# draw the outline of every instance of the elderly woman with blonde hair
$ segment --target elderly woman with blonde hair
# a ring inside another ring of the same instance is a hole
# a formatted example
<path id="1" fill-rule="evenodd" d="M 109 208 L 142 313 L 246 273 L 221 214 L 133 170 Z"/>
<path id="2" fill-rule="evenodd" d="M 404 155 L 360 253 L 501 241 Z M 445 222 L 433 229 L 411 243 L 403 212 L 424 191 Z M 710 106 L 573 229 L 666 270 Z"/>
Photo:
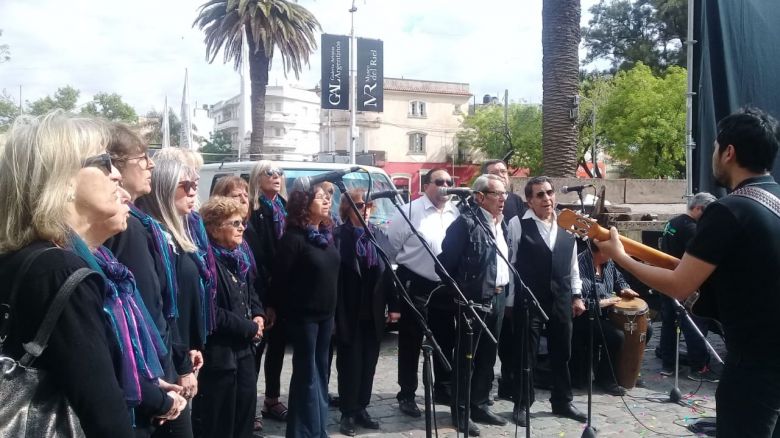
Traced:
<path id="1" fill-rule="evenodd" d="M 8 304 L 0 334 L 3 354 L 48 374 L 65 396 L 79 420 L 73 427 L 82 429 L 86 436 L 133 437 L 132 410 L 141 403 L 141 395 L 145 389 L 163 391 L 155 383 L 158 376 L 150 369 L 143 373 L 141 359 L 132 355 L 135 346 L 150 346 L 140 336 L 149 333 L 146 321 L 140 321 L 134 332 L 122 317 L 126 309 L 108 287 L 106 269 L 95 260 L 103 242 L 112 234 L 122 230 L 128 207 L 121 203 L 120 175 L 106 152 L 108 138 L 106 126 L 101 122 L 91 119 L 71 117 L 57 111 L 38 118 L 21 118 L 16 121 L 8 135 L 0 160 L 0 197 L 6 204 L 0 211 L 0 302 Z M 102 277 L 92 275 L 81 281 L 67 301 L 55 324 L 47 345 L 39 356 L 30 356 L 21 345 L 31 342 L 54 296 L 68 277 L 85 266 L 97 271 Z M 174 418 L 179 412 L 174 409 L 162 418 Z M 16 293 L 16 284 L 24 284 L 24 293 Z"/>
<path id="2" fill-rule="evenodd" d="M 256 406 L 256 381 L 253 350 L 262 337 L 264 325 L 264 313 L 251 282 L 250 267 L 240 250 L 244 229 L 244 210 L 239 203 L 230 198 L 214 195 L 200 210 L 216 257 L 217 275 L 217 302 L 214 331 L 208 337 L 204 354 L 205 364 L 198 377 L 201 391 L 194 401 L 194 426 L 197 437 L 251 437 Z"/>

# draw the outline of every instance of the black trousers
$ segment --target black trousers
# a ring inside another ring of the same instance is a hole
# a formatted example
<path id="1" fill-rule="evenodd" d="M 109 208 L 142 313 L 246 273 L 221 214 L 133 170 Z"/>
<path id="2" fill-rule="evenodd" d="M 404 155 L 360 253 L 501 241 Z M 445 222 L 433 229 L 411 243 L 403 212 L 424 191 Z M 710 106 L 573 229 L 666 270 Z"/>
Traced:
<path id="1" fill-rule="evenodd" d="M 457 406 L 465 407 L 466 386 L 470 384 L 470 405 L 485 408 L 488 402 L 493 380 L 493 369 L 495 364 L 497 352 L 497 345 L 486 335 L 480 323 L 473 319 L 473 314 L 465 308 L 461 308 L 459 313 L 458 326 L 458 340 L 455 350 L 455 356 L 457 360 Z M 504 292 L 497 294 L 490 300 L 484 303 L 491 308 L 488 312 L 477 311 L 487 327 L 496 339 L 500 339 L 506 296 Z M 469 353 L 468 345 L 467 326 L 464 319 L 470 320 L 473 348 Z M 469 362 L 471 366 L 471 378 L 469 383 L 469 375 L 468 370 Z M 452 403 L 455 404 L 455 396 Z M 468 360 L 469 355 L 472 359 Z"/>
<path id="2" fill-rule="evenodd" d="M 327 437 L 328 411 L 328 385 L 327 381 L 328 359 L 333 327 L 333 317 L 322 321 L 312 321 L 288 320 L 287 328 L 290 341 L 293 347 L 293 366 L 289 394 L 289 410 L 287 419 L 286 438 L 308 438 Z"/>
<path id="3" fill-rule="evenodd" d="M 400 389 L 396 399 L 401 400 L 414 399 L 418 383 L 418 367 L 423 337 L 423 332 L 419 325 L 416 317 L 407 303 L 402 299 L 401 304 L 401 317 L 398 324 L 398 381 Z M 448 360 L 452 358 L 455 335 L 455 314 L 450 310 L 446 310 L 430 305 L 426 308 L 422 304 L 437 284 L 415 274 L 401 265 L 398 269 L 398 276 L 411 295 L 421 313 L 425 316 L 432 333 Z M 451 372 L 446 371 L 434 355 L 433 361 L 434 379 L 434 391 L 451 394 Z"/>
<path id="4" fill-rule="evenodd" d="M 553 382 L 550 402 L 554 408 L 566 405 L 572 401 L 571 379 L 568 365 L 571 355 L 572 318 L 562 318 L 545 309 L 550 318 L 547 324 L 546 330 L 552 378 Z M 515 401 L 521 405 L 530 407 L 535 400 L 535 395 L 533 382 L 540 336 L 543 326 L 541 321 L 531 310 L 530 323 L 530 344 L 526 347 L 526 330 L 524 305 L 516 303 L 514 308 L 515 332 L 517 334 L 518 348 L 521 352 L 516 356 L 515 367 Z M 526 396 L 525 387 L 525 373 L 523 367 L 523 352 L 530 365 L 530 399 Z"/>
<path id="5" fill-rule="evenodd" d="M 353 416 L 367 407 L 371 397 L 375 372 L 380 350 L 380 341 L 377 337 L 374 322 L 369 320 L 363 320 L 358 322 L 358 330 L 352 334 L 351 344 L 339 343 L 336 364 L 338 375 L 338 387 L 340 412 L 348 416 Z"/>
<path id="6" fill-rule="evenodd" d="M 194 436 L 199 438 L 220 437 L 251 438 L 253 433 L 253 425 L 256 407 L 256 393 L 254 355 L 247 355 L 237 360 L 237 368 L 233 370 L 216 370 L 208 368 L 201 369 L 198 376 L 199 391 L 193 402 L 193 422 Z"/>
<path id="7" fill-rule="evenodd" d="M 662 360 L 664 368 L 673 368 L 675 364 L 676 340 L 676 326 L 679 318 L 671 298 L 661 294 L 661 315 L 662 323 L 659 347 L 661 351 Z M 703 339 L 697 334 L 686 317 L 679 321 L 681 330 L 687 346 L 688 362 L 692 369 L 699 370 L 709 363 L 709 353 Z M 708 320 L 691 314 L 691 319 L 706 337 L 710 326 Z"/>
<path id="8" fill-rule="evenodd" d="M 505 308 L 504 318 L 502 319 L 501 334 L 499 341 L 497 354 L 501 362 L 500 369 L 501 375 L 498 384 L 499 392 L 513 394 L 515 386 L 514 377 L 514 367 L 515 357 L 518 351 L 519 341 L 515 338 L 514 328 L 513 311 L 511 307 Z"/>
<path id="9" fill-rule="evenodd" d="M 724 438 L 780 438 L 780 361 L 776 358 L 752 358 L 729 352 L 716 394 L 716 422 L 717 436 Z"/>
<path id="10" fill-rule="evenodd" d="M 287 323 L 283 318 L 277 318 L 275 325 L 266 333 L 266 356 L 264 364 L 265 390 L 265 396 L 268 398 L 278 398 L 280 395 L 280 378 L 283 365 L 285 350 L 288 343 L 288 336 L 286 327 Z"/>
<path id="11" fill-rule="evenodd" d="M 612 371 L 617 369 L 617 358 L 625 339 L 624 332 L 619 329 L 607 318 L 603 316 L 597 316 L 593 323 L 593 361 L 596 381 L 601 384 L 616 383 L 616 378 Z M 589 315 L 587 311 L 573 320 L 572 351 L 572 358 L 570 362 L 570 369 L 573 381 L 582 384 L 587 383 L 588 356 L 588 340 L 590 325 Z"/>

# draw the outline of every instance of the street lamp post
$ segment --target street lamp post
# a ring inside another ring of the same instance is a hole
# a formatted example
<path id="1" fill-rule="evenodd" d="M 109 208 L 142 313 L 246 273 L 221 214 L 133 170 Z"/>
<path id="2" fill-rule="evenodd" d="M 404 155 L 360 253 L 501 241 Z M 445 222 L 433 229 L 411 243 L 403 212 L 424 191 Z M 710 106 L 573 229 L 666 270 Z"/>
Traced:
<path id="1" fill-rule="evenodd" d="M 592 107 L 591 121 L 593 134 L 592 132 L 592 140 L 591 155 L 592 153 L 591 159 L 593 166 L 593 172 L 595 176 L 601 173 L 597 169 L 598 164 L 597 161 L 597 135 L 596 130 L 597 108 L 596 104 L 594 100 L 588 97 L 580 96 L 580 99 L 585 100 L 590 102 Z"/>

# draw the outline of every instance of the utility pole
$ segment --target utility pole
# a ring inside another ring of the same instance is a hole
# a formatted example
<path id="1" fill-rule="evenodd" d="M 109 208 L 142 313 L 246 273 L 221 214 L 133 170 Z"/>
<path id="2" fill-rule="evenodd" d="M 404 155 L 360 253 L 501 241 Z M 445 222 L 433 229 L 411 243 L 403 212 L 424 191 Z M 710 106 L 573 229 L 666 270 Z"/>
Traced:
<path id="1" fill-rule="evenodd" d="M 509 143 L 509 139 L 508 116 L 508 89 L 505 89 L 504 98 L 504 145 L 506 149 L 512 146 Z"/>
<path id="2" fill-rule="evenodd" d="M 350 164 L 356 164 L 356 142 L 357 138 L 356 115 L 357 94 L 356 73 L 356 62 L 357 58 L 356 49 L 356 43 L 354 23 L 355 12 L 357 11 L 355 4 L 355 0 L 352 0 L 352 6 L 349 10 L 351 17 L 350 46 L 350 89 L 351 87 L 350 97 Z"/>
<path id="3" fill-rule="evenodd" d="M 22 86 L 20 83 L 19 90 L 19 115 L 23 115 L 22 90 Z"/>

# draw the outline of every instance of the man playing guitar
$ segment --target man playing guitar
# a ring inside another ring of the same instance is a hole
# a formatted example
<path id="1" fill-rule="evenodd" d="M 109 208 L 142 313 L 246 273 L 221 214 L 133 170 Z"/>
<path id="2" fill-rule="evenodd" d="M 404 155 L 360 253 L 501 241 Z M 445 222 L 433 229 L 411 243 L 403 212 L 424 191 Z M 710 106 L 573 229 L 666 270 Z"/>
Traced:
<path id="1" fill-rule="evenodd" d="M 716 395 L 717 411 L 717 432 L 719 437 L 780 438 L 780 319 L 777 314 L 780 302 L 780 188 L 770 174 L 780 143 L 780 130 L 775 119 L 759 109 L 747 108 L 720 120 L 712 160 L 713 174 L 718 183 L 731 190 L 731 194 L 709 205 L 699 222 L 696 234 L 676 268 L 672 270 L 648 265 L 633 259 L 626 253 L 615 228 L 610 229 L 610 239 L 597 243 L 601 250 L 645 284 L 673 298 L 683 300 L 700 288 L 702 293 L 693 311 L 710 308 L 704 316 L 717 317 L 723 325 L 728 355 Z"/>

